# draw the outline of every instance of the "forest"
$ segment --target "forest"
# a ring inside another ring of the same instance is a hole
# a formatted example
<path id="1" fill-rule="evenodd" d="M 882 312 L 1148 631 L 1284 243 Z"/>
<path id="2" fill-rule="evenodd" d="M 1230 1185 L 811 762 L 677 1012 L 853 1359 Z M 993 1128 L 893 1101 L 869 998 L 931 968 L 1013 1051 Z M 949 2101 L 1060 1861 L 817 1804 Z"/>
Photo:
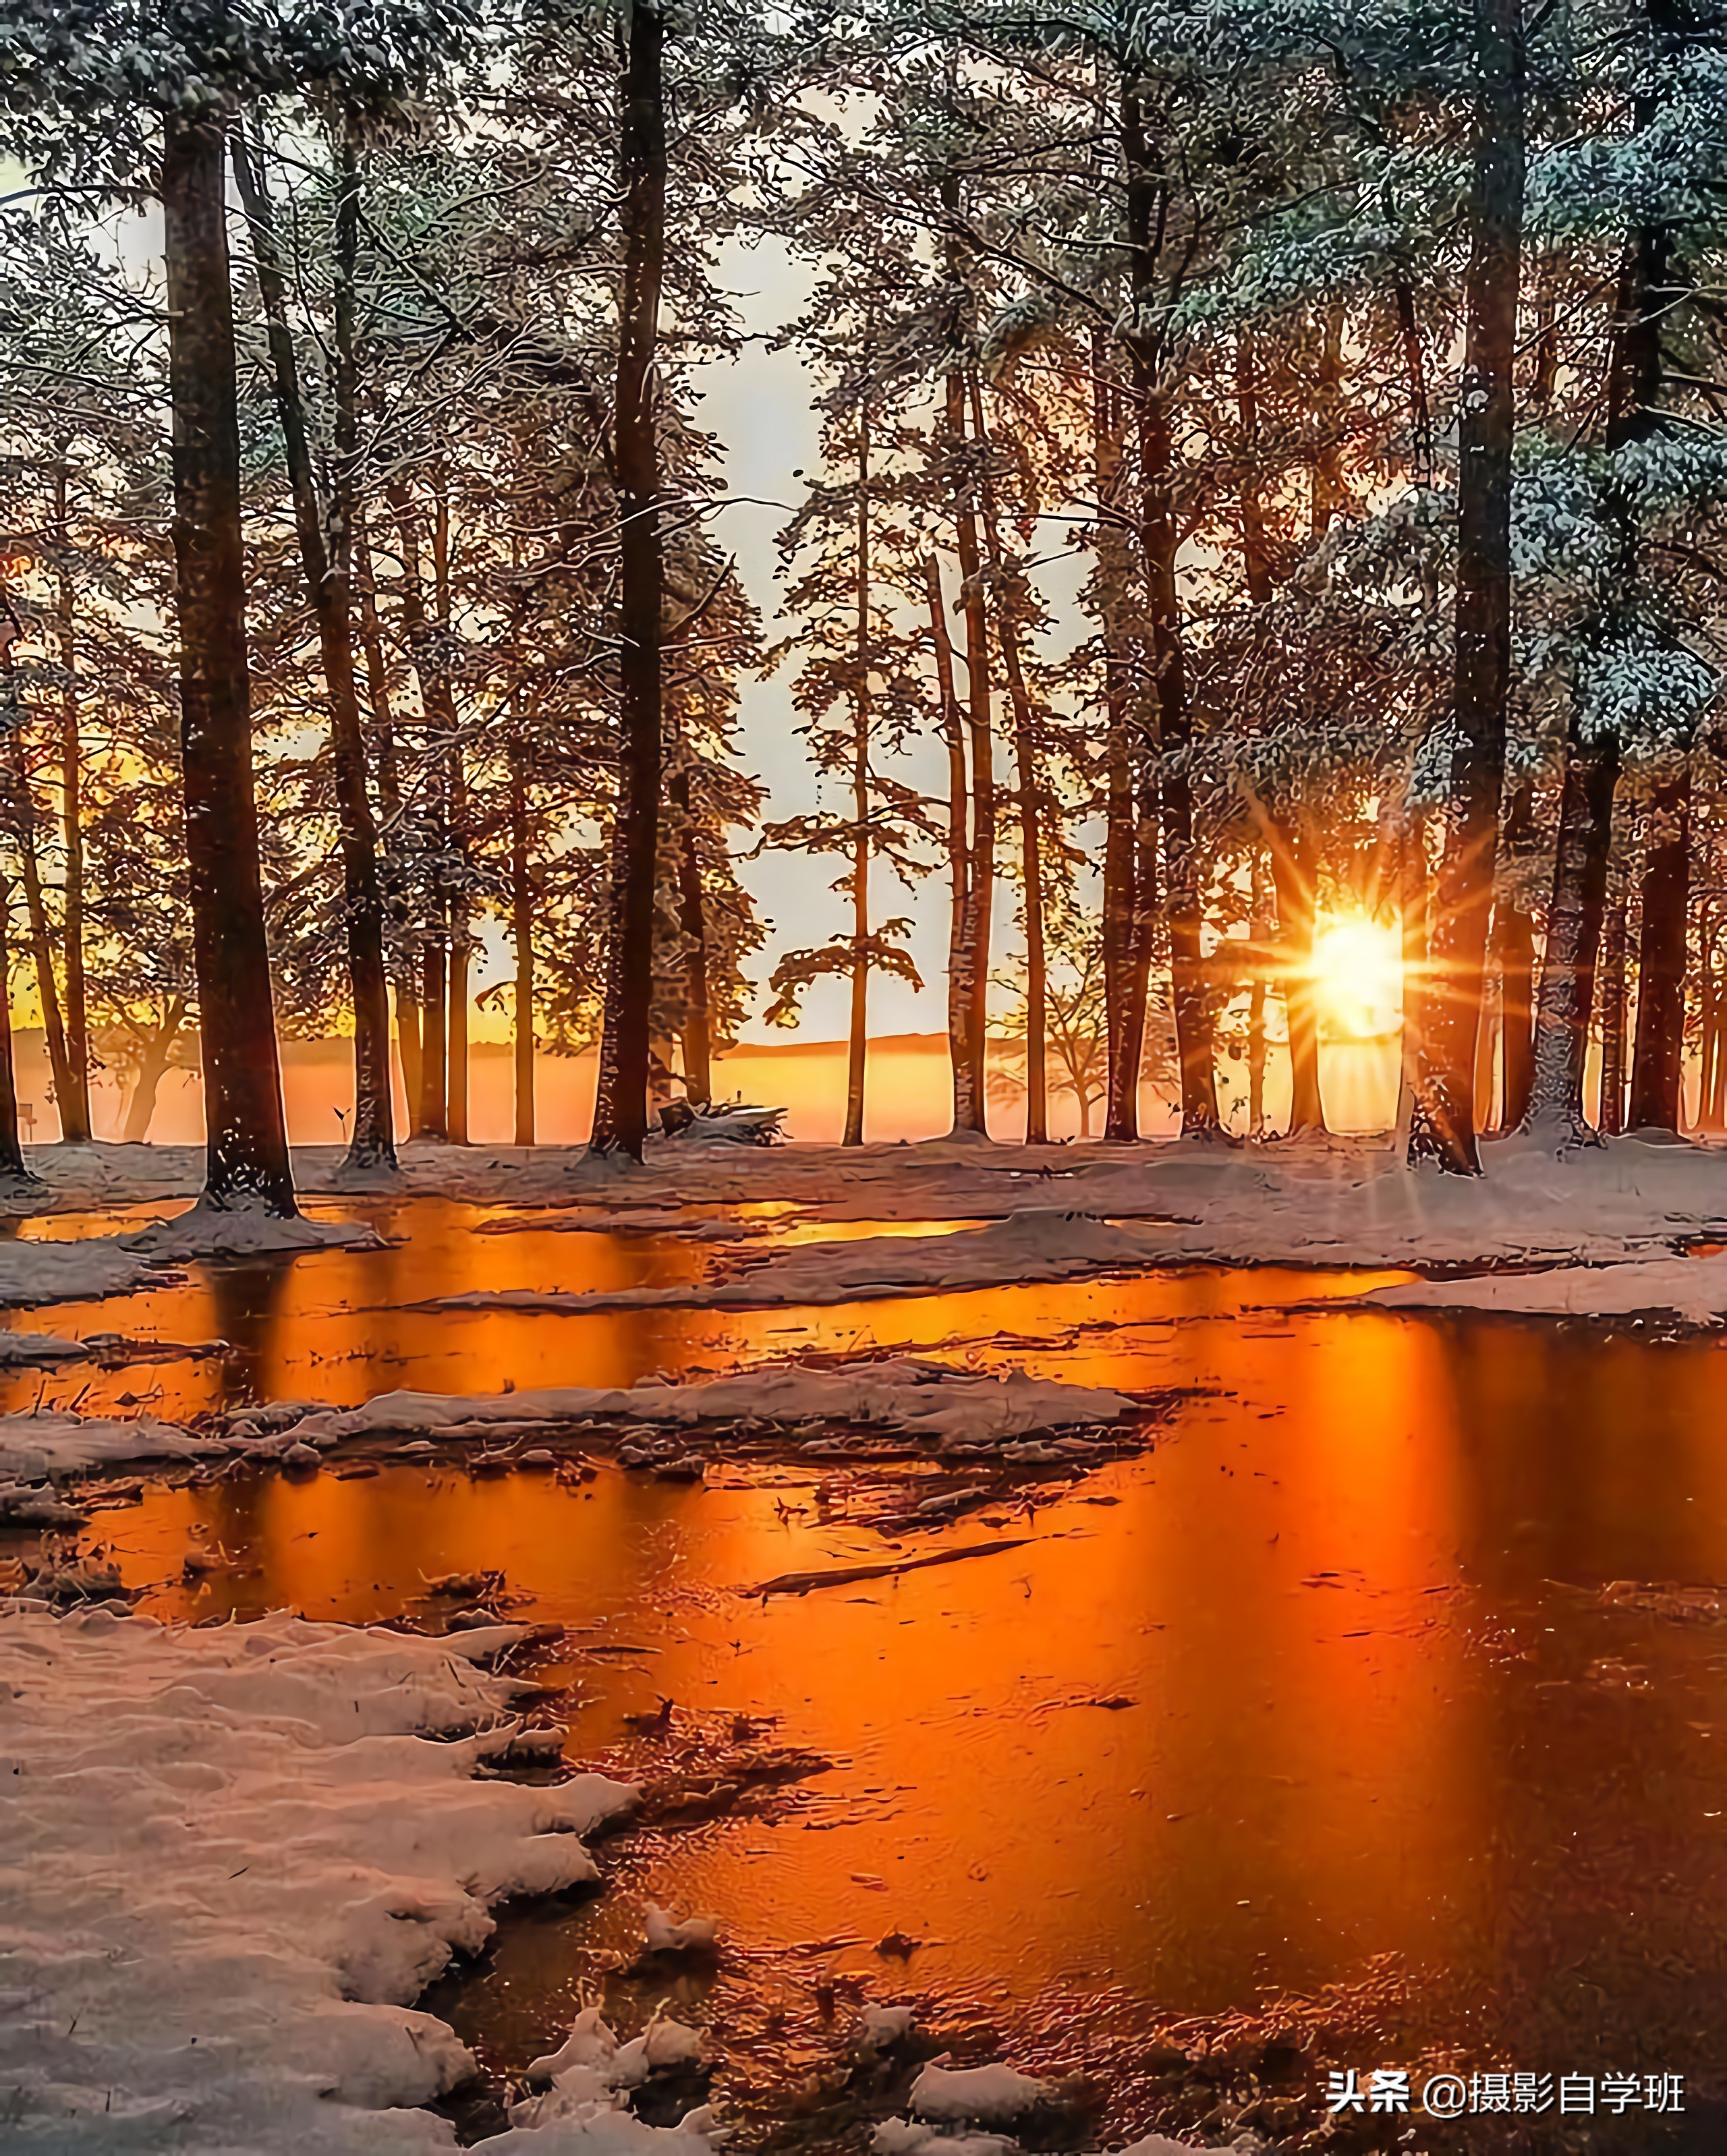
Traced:
<path id="1" fill-rule="evenodd" d="M 755 993 L 752 850 L 796 852 L 844 895 L 844 932 L 780 957 L 765 990 L 783 1023 L 824 976 L 849 993 L 848 1141 L 862 1137 L 870 982 L 915 977 L 908 916 L 941 910 L 955 1132 L 1045 1137 L 1051 1089 L 1094 1091 L 1108 1137 L 1137 1137 L 1142 1074 L 1167 1070 L 1185 1137 L 1219 1136 L 1218 1060 L 1246 1062 L 1257 1138 L 1270 1043 L 1288 1060 L 1292 1134 L 1320 1132 L 1315 924 L 1344 917 L 1395 938 L 1404 987 L 1401 1128 L 1411 1160 L 1475 1173 L 1481 1135 L 1723 1127 L 1720 660 L 1725 14 L 1706 0 L 1365 5 L 811 5 L 154 6 L 10 0 L 0 24 L 10 186 L 0 307 L 7 927 L 14 993 L 44 1031 L 64 1137 L 87 1138 L 91 1067 L 117 1060 L 145 1105 L 172 1063 L 203 1060 L 212 1203 L 292 1209 L 277 1034 L 352 1033 L 354 1163 L 387 1170 L 401 1140 L 465 1140 L 471 958 L 488 932 L 510 952 L 517 1143 L 534 1142 L 533 1043 L 599 1049 L 593 1148 L 635 1156 L 674 1088 L 696 1103 Z M 784 604 L 765 621 L 715 534 L 726 482 L 691 381 L 747 343 L 720 258 L 741 248 L 806 264 L 808 301 L 773 335 L 808 371 L 821 441 L 780 533 Z M 820 805 L 784 815 L 736 753 L 739 696 L 768 668 L 788 672 Z M 985 1047 L 1005 1023 L 1022 1082 L 993 1105 Z M 1079 556 L 1077 596 L 1052 603 L 1045 572 Z"/>
<path id="2" fill-rule="evenodd" d="M 1727 0 L 0 0 L 0 2144 L 28 2156 L 1686 2156 L 1727 2123 Z"/>

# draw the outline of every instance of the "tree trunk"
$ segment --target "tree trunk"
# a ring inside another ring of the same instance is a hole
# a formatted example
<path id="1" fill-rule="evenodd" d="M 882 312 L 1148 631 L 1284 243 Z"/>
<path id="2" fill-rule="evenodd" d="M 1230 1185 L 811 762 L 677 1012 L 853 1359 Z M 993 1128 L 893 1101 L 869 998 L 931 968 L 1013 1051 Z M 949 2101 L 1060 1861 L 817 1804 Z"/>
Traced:
<path id="1" fill-rule="evenodd" d="M 1123 441 L 1120 384 L 1108 364 L 1108 334 L 1099 328 L 1092 341 L 1094 485 L 1099 511 L 1095 543 L 1103 654 L 1105 732 L 1106 825 L 1103 877 L 1102 952 L 1104 981 L 1106 1064 L 1105 1137 L 1121 1142 L 1138 1139 L 1138 1080 L 1144 1052 L 1144 978 L 1134 963 L 1142 939 L 1138 928 L 1137 797 L 1134 785 L 1135 743 L 1133 737 L 1131 659 L 1123 622 L 1130 603 L 1131 556 L 1122 502 Z"/>
<path id="2" fill-rule="evenodd" d="M 956 690 L 953 655 L 938 559 L 933 553 L 925 559 L 925 577 L 943 737 L 948 758 L 949 793 L 947 835 L 951 899 L 948 969 L 948 1025 L 953 1089 L 953 1129 L 970 1130 L 982 1127 L 984 1106 L 974 1096 L 974 1068 L 969 1048 L 969 988 L 965 943 L 970 872 L 969 793 L 965 730 Z"/>
<path id="3" fill-rule="evenodd" d="M 685 1094 L 689 1101 L 705 1104 L 712 1101 L 712 1022 L 708 950 L 707 912 L 692 793 L 688 750 L 672 777 L 669 793 L 677 819 L 676 855 L 680 931 L 684 940 L 685 1010 L 681 1040 Z"/>
<path id="4" fill-rule="evenodd" d="M 1520 1128 L 1527 1113 L 1533 1078 L 1533 983 L 1534 943 L 1531 917 L 1518 902 L 1519 894 L 1506 886 L 1501 889 L 1495 915 L 1499 967 L 1499 1023 L 1502 1047 L 1502 1130 Z M 1505 846 L 1514 860 L 1530 849 L 1534 838 L 1534 783 L 1524 780 L 1512 795 L 1505 826 Z"/>
<path id="5" fill-rule="evenodd" d="M 389 875 L 391 844 L 400 844 L 403 813 L 394 732 L 370 554 L 358 501 L 354 515 L 354 583 L 377 757 L 379 798 L 383 819 L 382 873 L 387 884 L 388 917 L 394 929 L 393 973 L 396 1008 L 396 1026 L 410 1138 L 418 1136 L 422 1078 L 419 1006 L 413 953 L 408 940 L 409 906 L 398 878 Z"/>
<path id="6" fill-rule="evenodd" d="M 63 1141 L 69 1126 L 61 1107 L 72 1091 L 68 1049 L 53 955 L 53 940 L 42 883 L 35 808 L 23 732 L 16 725 L 12 732 L 12 782 L 13 833 L 18 852 L 34 976 L 44 1018 L 45 1042 Z"/>
<path id="7" fill-rule="evenodd" d="M 964 1043 L 969 1075 L 968 1101 L 971 1119 L 961 1127 L 986 1135 L 986 1065 L 996 833 L 992 700 L 985 607 L 979 542 L 975 482 L 969 462 L 965 377 L 954 372 L 947 382 L 947 435 L 953 468 L 953 515 L 961 585 L 961 609 L 966 627 L 966 665 L 969 690 L 965 715 L 969 750 L 971 820 L 965 910 L 961 937 L 966 1000 Z"/>
<path id="8" fill-rule="evenodd" d="M 511 919 L 515 960 L 514 1011 L 514 1143 L 521 1148 L 536 1145 L 533 902 L 526 757 L 519 735 L 512 735 L 509 764 Z"/>
<path id="9" fill-rule="evenodd" d="M 184 1000 L 177 997 L 172 1000 L 161 1026 L 145 1042 L 140 1051 L 138 1076 L 128 1104 L 121 1139 L 124 1143 L 146 1142 L 156 1108 L 161 1081 L 172 1067 L 172 1050 L 179 1036 L 184 1014 Z"/>
<path id="10" fill-rule="evenodd" d="M 330 718 L 332 761 L 343 883 L 346 952 L 354 1019 L 354 1119 L 347 1153 L 350 1164 L 371 1169 L 396 1165 L 389 1064 L 389 1012 L 376 826 L 371 808 L 354 659 L 352 598 L 352 530 L 358 453 L 355 300 L 359 219 L 358 125 L 352 113 L 343 117 L 339 149 L 333 282 L 334 453 L 326 531 L 309 446 L 305 408 L 286 300 L 286 285 L 271 207 L 238 122 L 232 135 L 232 162 L 251 231 L 255 272 L 268 330 L 275 395 L 293 501 L 301 563 L 316 626 Z"/>
<path id="11" fill-rule="evenodd" d="M 1603 1136 L 1618 1135 L 1624 1129 L 1627 998 L 1627 891 L 1622 884 L 1606 921 L 1600 976 L 1601 1021 L 1602 1054 L 1597 1127 Z"/>
<path id="12" fill-rule="evenodd" d="M 1267 1060 L 1266 1005 L 1267 958 L 1275 925 L 1267 914 L 1269 896 L 1264 852 L 1256 846 L 1252 857 L 1250 910 L 1253 970 L 1250 991 L 1248 1030 L 1248 1136 L 1258 1140 L 1263 1134 L 1265 1118 L 1264 1095 Z"/>
<path id="13" fill-rule="evenodd" d="M 1514 392 L 1524 181 L 1523 0 L 1475 0 L 1477 79 L 1473 182 L 1470 205 L 1471 252 L 1465 290 L 1466 340 L 1459 424 L 1458 543 L 1454 670 L 1455 746 L 1430 963 L 1437 989 L 1428 998 L 1408 1158 L 1412 1164 L 1431 1159 L 1452 1173 L 1480 1173 L 1473 1113 L 1474 1055 L 1497 852 L 1511 657 L 1511 480 L 1515 420 Z"/>
<path id="14" fill-rule="evenodd" d="M 1399 844 L 1398 889 L 1400 921 L 1401 992 L 1401 1033 L 1396 1134 L 1400 1145 L 1407 1142 L 1412 1124 L 1427 1000 L 1426 975 L 1431 893 L 1424 820 L 1421 812 L 1406 807 Z"/>
<path id="15" fill-rule="evenodd" d="M 591 1145 L 595 1152 L 620 1152 L 640 1162 L 646 1132 L 662 740 L 662 572 L 658 432 L 654 403 L 654 372 L 666 242 L 666 157 L 662 69 L 665 25 L 660 0 L 635 0 L 626 13 L 628 51 L 622 90 L 620 156 L 623 255 L 614 434 L 620 559 L 619 746 L 618 791 L 611 846 L 611 916 L 599 1076 Z"/>
<path id="16" fill-rule="evenodd" d="M 64 1044 L 67 1086 L 59 1096 L 62 1142 L 88 1143 L 91 1132 L 89 1084 L 90 1064 L 85 952 L 85 866 L 81 804 L 81 750 L 77 690 L 74 588 L 70 571 L 66 467 L 61 463 L 55 473 L 56 526 L 61 558 L 58 578 L 57 613 L 62 675 L 60 753 L 64 859 L 63 962 L 64 978 Z"/>
<path id="17" fill-rule="evenodd" d="M 1496 1062 L 1500 1034 L 1499 1015 L 1503 990 L 1491 925 L 1483 973 L 1481 1016 L 1477 1032 L 1473 1093 L 1474 1127 L 1483 1133 L 1502 1127 L 1497 1116 Z"/>
<path id="18" fill-rule="evenodd" d="M 167 116 L 161 181 L 165 234 L 184 808 L 208 1131 L 205 1199 L 220 1209 L 255 1205 L 283 1218 L 296 1215 L 271 992 L 253 778 L 234 322 L 225 222 L 224 130 L 218 123 Z"/>
<path id="19" fill-rule="evenodd" d="M 1313 974 L 1316 915 L 1316 865 L 1311 837 L 1301 823 L 1280 827 L 1273 822 L 1268 829 L 1272 880 L 1278 914 L 1279 972 L 1288 1036 L 1292 1088 L 1289 1136 L 1326 1131 L 1319 1075 L 1318 1019 Z"/>
<path id="20" fill-rule="evenodd" d="M 1705 905 L 1699 922 L 1699 1052 L 1697 1125 L 1699 1131 L 1709 1130 L 1720 1038 L 1715 965 L 1716 924 L 1710 909 Z"/>
<path id="21" fill-rule="evenodd" d="M 1685 988 L 1689 871 L 1690 776 L 1688 755 L 1674 774 L 1656 787 L 1652 798 L 1642 886 L 1637 1021 L 1632 1073 L 1629 1121 L 1632 1129 L 1660 1129 L 1678 1136 L 1682 1127 Z"/>
<path id="22" fill-rule="evenodd" d="M 11 966 L 10 928 L 12 892 L 9 882 L 0 879 L 0 1177 L 13 1183 L 30 1177 L 21 1147 L 10 1005 Z"/>
<path id="23" fill-rule="evenodd" d="M 1132 285 L 1139 326 L 1128 341 L 1138 418 L 1141 497 L 1140 524 L 1153 673 L 1157 691 L 1159 788 L 1171 981 L 1180 1066 L 1182 1135 L 1202 1138 L 1219 1130 L 1210 1010 L 1202 956 L 1200 865 L 1193 816 L 1191 722 L 1176 570 L 1180 537 L 1174 511 L 1173 413 L 1160 378 L 1163 357 L 1154 331 L 1142 326 L 1155 314 L 1157 201 L 1163 182 L 1149 162 L 1143 107 L 1136 92 L 1123 95 L 1121 134 L 1127 181 L 1127 234 Z"/>
<path id="24" fill-rule="evenodd" d="M 1524 1127 L 1579 1143 L 1589 1136 L 1584 1112 L 1583 1086 L 1594 980 L 1607 885 L 1613 799 L 1620 767 L 1616 737 L 1590 743 L 1570 741 L 1563 783 L 1554 878 L 1535 1017 L 1533 1081 Z"/>
<path id="25" fill-rule="evenodd" d="M 871 578 L 869 497 L 871 439 L 867 405 L 860 408 L 856 503 L 852 785 L 853 834 L 851 865 L 852 951 L 851 968 L 846 1100 L 841 1145 L 856 1147 L 863 1143 L 867 1050 L 867 1023 L 870 845 L 869 833 L 871 707 L 869 679 Z"/>
<path id="26" fill-rule="evenodd" d="M 1524 186 L 1524 64 L 1522 61 L 1522 0 L 1475 0 L 1475 177 L 1471 192 L 1471 258 L 1464 294 L 1464 377 L 1457 423 L 1457 578 L 1453 712 L 1457 732 L 1430 961 L 1437 989 L 1430 998 L 1410 1141 L 1410 1163 L 1432 1160 L 1456 1176 L 1482 1173 L 1475 1138 L 1475 1054 L 1505 767 L 1505 705 L 1511 680 L 1511 450 L 1517 426 L 1514 397 Z"/>
<path id="27" fill-rule="evenodd" d="M 1020 841 L 1026 973 L 1026 1143 L 1048 1143 L 1046 1052 L 1047 1002 L 1046 934 L 1038 769 L 1035 721 L 1020 649 L 1017 605 L 1023 594 L 1023 579 L 1016 572 L 1015 590 L 1009 588 L 992 480 L 986 461 L 982 489 L 982 522 L 1004 675 L 1014 719 L 1016 794 Z M 970 389 L 974 435 L 980 451 L 989 450 L 979 386 L 974 375 Z"/>
<path id="28" fill-rule="evenodd" d="M 446 1091 L 448 1034 L 446 948 L 450 894 L 442 859 L 448 842 L 447 758 L 456 736 L 456 712 L 447 666 L 427 611 L 421 570 L 420 533 L 411 495 L 403 481 L 393 480 L 384 486 L 402 546 L 400 612 L 403 636 L 411 656 L 425 723 L 426 744 L 424 822 L 426 846 L 438 865 L 427 880 L 419 931 L 421 974 L 419 1106 L 410 1134 L 444 1142 L 449 1136 Z"/>
<path id="29" fill-rule="evenodd" d="M 419 1135 L 434 1142 L 448 1142 L 446 1070 L 448 1034 L 445 931 L 435 925 L 426 935 L 424 944 L 421 998 L 422 1030 L 422 1083 Z"/>

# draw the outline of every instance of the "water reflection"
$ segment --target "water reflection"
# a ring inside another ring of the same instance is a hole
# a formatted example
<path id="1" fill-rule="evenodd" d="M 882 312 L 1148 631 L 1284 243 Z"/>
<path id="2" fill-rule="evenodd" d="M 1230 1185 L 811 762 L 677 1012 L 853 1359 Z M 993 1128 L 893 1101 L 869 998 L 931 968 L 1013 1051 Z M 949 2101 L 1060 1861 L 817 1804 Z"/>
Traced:
<path id="1" fill-rule="evenodd" d="M 722 1969 L 712 2011 L 747 2020 L 772 1958 L 844 1935 L 820 1963 L 872 1988 L 995 2003 L 1029 2045 L 1050 1999 L 1109 1996 L 1128 2017 L 1216 2012 L 1271 1993 L 1358 1982 L 1386 1954 L 1411 1974 L 1409 1997 L 1385 2024 L 1386 2056 L 1435 2042 L 1532 2068 L 1703 2071 L 1727 2056 L 1727 1640 L 1718 1626 L 1602 1608 L 1596 1591 L 1611 1579 L 1727 1579 L 1727 1469 L 1718 1436 L 1723 1350 L 1709 1340 L 1659 1345 L 1542 1326 L 1265 1310 L 1265 1301 L 1357 1281 L 1213 1270 L 1124 1283 L 1013 1289 L 816 1313 L 623 1312 L 558 1320 L 344 1309 L 341 1288 L 371 1304 L 486 1270 L 501 1245 L 517 1281 L 542 1263 L 558 1286 L 702 1264 L 700 1254 L 578 1236 L 471 1238 L 452 1225 L 446 1243 L 294 1267 L 218 1321 L 249 1355 L 248 1385 L 347 1399 L 403 1380 L 443 1388 L 609 1382 L 783 1346 L 874 1341 L 1007 1360 L 1102 1384 L 1205 1386 L 1150 1459 L 1107 1471 L 1041 1516 L 1036 1546 L 966 1565 L 765 1604 L 734 1591 L 776 1573 L 876 1553 L 860 1532 L 783 1510 L 808 1491 L 749 1486 L 741 1476 L 696 1492 L 607 1473 L 584 1487 L 393 1468 L 371 1480 L 249 1478 L 166 1493 L 103 1521 L 157 1607 L 204 1615 L 283 1604 L 350 1620 L 413 1608 L 429 1573 L 501 1565 L 542 1616 L 640 1652 L 569 1660 L 576 1754 L 650 1770 L 655 1749 L 622 1719 L 668 1694 L 683 1712 L 774 1716 L 778 1736 L 838 1762 L 791 1812 L 632 1844 L 613 1893 L 579 1915 L 512 1932 L 467 2013 L 470 2029 L 506 2067 L 538 2051 L 606 1953 L 633 1944 L 644 1897 L 714 1909 L 754 1958 Z M 173 1578 L 196 1522 L 253 1569 L 193 1590 Z M 871 1944 L 893 1929 L 924 1942 L 902 1980 Z"/>

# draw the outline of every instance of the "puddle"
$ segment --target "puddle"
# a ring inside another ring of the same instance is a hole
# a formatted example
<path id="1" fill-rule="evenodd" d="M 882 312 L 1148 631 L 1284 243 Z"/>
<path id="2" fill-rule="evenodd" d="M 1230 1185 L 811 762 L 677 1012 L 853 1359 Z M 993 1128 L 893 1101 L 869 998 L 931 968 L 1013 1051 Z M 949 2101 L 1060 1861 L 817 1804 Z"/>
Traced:
<path id="1" fill-rule="evenodd" d="M 701 1246 L 588 1235 L 475 1236 L 475 1209 L 418 1203 L 411 1247 L 213 1274 L 171 1294 L 28 1315 L 41 1329 L 222 1333 L 241 1351 L 229 1363 L 131 1373 L 171 1413 L 245 1394 L 356 1399 L 398 1383 L 455 1391 L 630 1380 L 807 1347 L 904 1346 L 1105 1385 L 1201 1386 L 1149 1457 L 1104 1468 L 1036 1517 L 1031 1546 L 968 1563 L 765 1603 L 736 1590 L 779 1573 L 879 1556 L 879 1537 L 818 1516 L 808 1464 L 691 1489 L 604 1471 L 587 1485 L 394 1466 L 362 1481 L 260 1476 L 165 1490 L 94 1522 L 153 1609 L 201 1617 L 285 1605 L 347 1620 L 419 1610 L 427 1575 L 500 1566 L 531 1619 L 578 1628 L 549 1673 L 572 1684 L 572 1757 L 655 1780 L 691 1742 L 722 1743 L 737 1715 L 834 1764 L 755 1810 L 609 1844 L 609 1892 L 589 1905 L 511 1914 L 491 1957 L 445 2008 L 496 2073 L 518 2071 L 592 1995 L 640 2022 L 661 1993 L 622 1979 L 648 1898 L 720 1915 L 731 1951 L 678 1999 L 727 2054 L 721 2087 L 752 2117 L 778 2118 L 814 2061 L 832 2063 L 860 1999 L 917 1998 L 929 2017 L 1035 2070 L 1090 2066 L 1105 2090 L 1104 2128 L 1123 2138 L 1152 2114 L 1144 2040 L 1181 2019 L 1253 2012 L 1295 1994 L 1341 2027 L 1359 2010 L 1363 2066 L 1447 2055 L 1556 2072 L 1716 2072 L 1727 2056 L 1727 1631 L 1704 1599 L 1599 1594 L 1612 1581 L 1727 1581 L 1727 1451 L 1718 1434 L 1727 1363 L 1712 1340 L 1658 1343 L 1550 1326 L 1264 1308 L 1395 1276 L 1206 1270 L 1123 1281 L 1003 1289 L 816 1312 L 424 1313 L 370 1306 L 478 1286 L 691 1278 Z M 176 1577 L 196 1526 L 250 1569 L 191 1587 Z M 630 1725 L 671 1698 L 671 1738 Z M 905 1961 L 876 1951 L 892 1933 L 924 1943 Z M 64 1398 L 91 1381 L 81 1369 L 46 1381 Z"/>

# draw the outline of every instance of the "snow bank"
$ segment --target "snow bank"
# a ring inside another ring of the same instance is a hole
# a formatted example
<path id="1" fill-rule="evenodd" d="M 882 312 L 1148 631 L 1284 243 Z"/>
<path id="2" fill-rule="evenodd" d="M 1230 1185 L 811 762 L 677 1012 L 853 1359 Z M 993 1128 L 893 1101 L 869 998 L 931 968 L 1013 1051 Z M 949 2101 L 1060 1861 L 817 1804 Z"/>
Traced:
<path id="1" fill-rule="evenodd" d="M 195 1458 L 225 1454 L 230 1448 L 221 1440 L 197 1436 L 177 1425 L 143 1418 L 131 1420 L 85 1419 L 67 1412 L 0 1415 L 0 1481 L 29 1481 L 66 1476 L 126 1460 L 152 1458 Z"/>
<path id="2" fill-rule="evenodd" d="M 509 1894 L 550 1892 L 595 1877 L 581 1836 L 631 1804 L 635 1791 L 595 1775 L 544 1789 L 470 1779 L 493 1737 L 429 1743 L 427 1735 L 496 1723 L 516 1688 L 470 1666 L 466 1640 L 428 1640 L 274 1617 L 252 1625 L 177 1631 L 97 1609 L 59 1620 L 15 1604 L 0 1609 L 0 2085 L 7 2088 L 7 2148 L 65 2156 L 139 2156 L 166 2148 L 234 2156 L 404 2156 L 455 2147 L 450 2127 L 414 2109 L 468 2077 L 473 2061 L 447 2026 L 410 2005 L 455 1951 L 475 1951 L 494 1928 L 489 1906 Z"/>
<path id="3" fill-rule="evenodd" d="M 167 1266 L 163 1252 L 142 1250 L 129 1240 L 110 1238 L 96 1238 L 75 1241 L 9 1240 L 0 1243 L 0 1307 L 26 1307 L 59 1302 L 88 1301 L 174 1285 L 179 1276 Z"/>
<path id="4" fill-rule="evenodd" d="M 298 1216 L 286 1219 L 254 1207 L 230 1209 L 200 1204 L 182 1214 L 159 1221 L 121 1240 L 126 1249 L 175 1261 L 234 1259 L 275 1254 L 290 1254 L 337 1247 L 379 1246 L 379 1238 L 368 1224 L 348 1222 L 321 1222 Z"/>
<path id="5" fill-rule="evenodd" d="M 1593 1265 L 1567 1265 L 1523 1273 L 1503 1273 L 1447 1280 L 1416 1281 L 1347 1299 L 1344 1306 L 1363 1305 L 1390 1309 L 1477 1310 L 1504 1313 L 1554 1314 L 1602 1317 L 1646 1312 L 1673 1313 L 1684 1325 L 1713 1327 L 1727 1317 L 1727 1255 L 1696 1258 L 1670 1257 Z"/>
<path id="6" fill-rule="evenodd" d="M 887 1428 L 955 1445 L 999 1444 L 1037 1430 L 1115 1422 L 1139 1404 L 1123 1394 L 1010 1372 L 1003 1376 L 955 1372 L 932 1363 L 885 1360 L 824 1368 L 784 1365 L 681 1385 L 652 1382 L 626 1389 L 557 1389 L 475 1396 L 398 1392 L 375 1397 L 357 1409 L 312 1414 L 297 1425 L 296 1438 L 317 1445 L 371 1432 L 477 1432 L 486 1424 L 619 1421 L 711 1428 L 748 1422 L 784 1424 L 818 1421 Z"/>

